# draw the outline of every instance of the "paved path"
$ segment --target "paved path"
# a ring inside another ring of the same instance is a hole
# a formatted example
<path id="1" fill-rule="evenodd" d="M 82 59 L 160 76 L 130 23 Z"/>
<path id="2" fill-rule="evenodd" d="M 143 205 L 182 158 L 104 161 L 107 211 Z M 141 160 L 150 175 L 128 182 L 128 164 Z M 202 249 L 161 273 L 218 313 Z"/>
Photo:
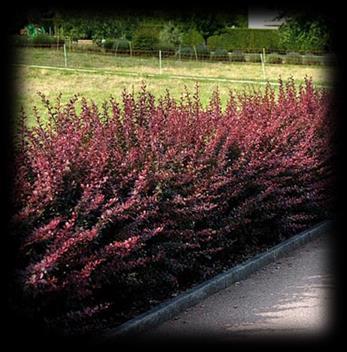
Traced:
<path id="1" fill-rule="evenodd" d="M 302 247 L 279 259 L 253 274 L 247 279 L 236 283 L 224 290 L 213 295 L 169 321 L 152 330 L 141 335 L 140 340 L 145 339 L 192 338 L 202 338 L 217 339 L 221 341 L 227 341 L 231 339 L 242 339 L 250 337 L 289 336 L 320 336 L 329 331 L 330 324 L 333 320 L 330 304 L 334 301 L 334 285 L 332 264 L 330 262 L 332 247 L 327 233 L 324 237 L 313 240 Z"/>

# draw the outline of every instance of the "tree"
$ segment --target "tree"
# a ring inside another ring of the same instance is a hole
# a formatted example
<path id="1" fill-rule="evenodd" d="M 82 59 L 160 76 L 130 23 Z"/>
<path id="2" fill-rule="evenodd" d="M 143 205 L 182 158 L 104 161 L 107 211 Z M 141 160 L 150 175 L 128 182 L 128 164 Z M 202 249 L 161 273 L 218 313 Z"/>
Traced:
<path id="1" fill-rule="evenodd" d="M 281 37 L 280 41 L 282 46 L 295 49 L 299 48 L 304 51 L 319 50 L 332 50 L 332 40 L 331 29 L 333 26 L 335 20 L 334 16 L 330 16 L 328 12 L 324 15 L 321 13 L 316 13 L 313 8 L 308 11 L 304 11 L 298 12 L 291 9 L 282 9 L 279 12 L 279 18 L 285 18 L 286 22 L 280 27 L 280 31 Z"/>
<path id="2" fill-rule="evenodd" d="M 238 27 L 244 25 L 245 19 L 247 15 L 247 7 L 244 8 L 236 9 L 223 12 L 221 11 L 209 11 L 189 12 L 181 15 L 179 19 L 186 30 L 194 28 L 201 34 L 204 40 L 205 45 L 207 44 L 207 40 L 209 36 L 221 34 L 226 27 L 234 26 Z"/>
<path id="3" fill-rule="evenodd" d="M 300 16 L 294 17 L 287 18 L 286 22 L 280 27 L 280 45 L 291 50 L 300 50 L 308 52 L 320 50 L 319 51 L 329 50 L 330 44 L 330 39 L 329 30 L 324 22 L 319 18 L 304 18 Z"/>
<path id="4" fill-rule="evenodd" d="M 171 45 L 175 48 L 179 47 L 182 43 L 183 37 L 183 30 L 181 26 L 173 23 L 174 22 L 170 21 L 166 23 L 161 31 L 159 36 L 160 40 L 162 43 Z"/>
<path id="5" fill-rule="evenodd" d="M 196 60 L 198 59 L 197 55 L 196 46 L 204 43 L 204 39 L 202 35 L 195 29 L 192 29 L 187 32 L 183 34 L 183 39 L 182 37 L 183 44 L 193 47 L 193 48 L 195 54 Z"/>

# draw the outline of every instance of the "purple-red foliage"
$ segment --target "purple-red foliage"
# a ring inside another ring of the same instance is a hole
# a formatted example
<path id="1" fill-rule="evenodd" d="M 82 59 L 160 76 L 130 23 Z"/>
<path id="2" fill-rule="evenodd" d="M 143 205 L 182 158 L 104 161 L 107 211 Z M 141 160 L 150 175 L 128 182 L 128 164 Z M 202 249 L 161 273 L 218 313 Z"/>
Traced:
<path id="1" fill-rule="evenodd" d="M 23 292 L 21 300 L 29 313 L 43 318 L 48 324 L 72 331 L 86 331 L 127 319 L 135 312 L 148 307 L 148 297 L 158 300 L 169 297 L 174 291 L 205 278 L 254 246 L 274 243 L 314 224 L 329 216 L 332 198 L 333 120 L 331 98 L 329 91 L 315 89 L 309 79 L 299 90 L 290 79 L 286 84 L 280 83 L 278 97 L 269 85 L 263 93 L 231 95 L 226 109 L 222 111 L 218 91 L 214 92 L 207 108 L 202 107 L 198 90 L 192 95 L 188 93 L 178 102 L 168 95 L 156 101 L 145 87 L 136 95 L 124 91 L 121 103 L 112 98 L 100 108 L 81 99 L 81 112 L 77 112 L 77 96 L 64 106 L 58 99 L 54 107 L 42 96 L 47 108 L 48 124 L 44 126 L 37 112 L 37 125 L 33 128 L 22 127 L 16 154 L 14 237 L 19 241 L 18 262 L 19 284 Z"/>

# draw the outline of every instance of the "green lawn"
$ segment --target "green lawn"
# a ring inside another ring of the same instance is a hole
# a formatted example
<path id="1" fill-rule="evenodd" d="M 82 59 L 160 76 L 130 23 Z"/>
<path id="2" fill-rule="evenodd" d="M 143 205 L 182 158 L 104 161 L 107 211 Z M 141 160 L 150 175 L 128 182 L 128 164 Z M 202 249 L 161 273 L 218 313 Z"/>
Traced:
<path id="1" fill-rule="evenodd" d="M 31 111 L 34 104 L 42 112 L 38 90 L 53 100 L 61 91 L 63 101 L 67 101 L 72 95 L 78 93 L 95 102 L 100 103 L 112 95 L 117 98 L 124 88 L 137 90 L 144 80 L 149 90 L 157 97 L 165 93 L 165 89 L 169 89 L 172 95 L 178 98 L 184 92 L 184 86 L 191 90 L 198 81 L 203 104 L 207 104 L 212 90 L 218 87 L 224 104 L 227 99 L 229 90 L 239 91 L 243 89 L 262 89 L 263 74 L 261 65 L 256 63 L 223 63 L 169 60 L 163 60 L 162 73 L 159 75 L 159 64 L 156 58 L 115 57 L 114 55 L 107 55 L 84 53 L 68 52 L 68 70 L 64 70 L 64 59 L 62 50 L 50 49 L 24 48 L 26 49 L 19 49 L 15 57 L 16 70 L 14 70 L 14 76 L 16 91 L 16 108 L 23 106 L 30 116 L 28 124 L 33 124 Z M 283 65 L 272 65 L 266 64 L 266 79 L 272 82 L 277 82 L 278 78 L 286 79 L 292 76 L 298 84 L 302 83 L 305 76 L 312 77 L 316 85 L 331 85 L 332 67 L 323 66 Z M 254 81 L 254 83 L 242 82 L 243 81 Z"/>

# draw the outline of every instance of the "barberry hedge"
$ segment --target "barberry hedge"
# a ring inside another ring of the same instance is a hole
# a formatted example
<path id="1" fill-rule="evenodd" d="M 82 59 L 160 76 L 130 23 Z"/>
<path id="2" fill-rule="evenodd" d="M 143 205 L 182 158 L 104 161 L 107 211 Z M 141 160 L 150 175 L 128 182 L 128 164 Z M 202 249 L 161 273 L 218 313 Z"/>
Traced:
<path id="1" fill-rule="evenodd" d="M 168 94 L 156 101 L 144 85 L 138 94 L 124 91 L 120 103 L 113 98 L 100 107 L 76 96 L 64 106 L 58 98 L 53 106 L 42 96 L 48 110 L 44 121 L 38 114 L 36 127 L 25 128 L 25 113 L 16 144 L 13 230 L 12 235 L 18 246 L 16 279 L 12 298 L 21 311 L 44 322 L 48 326 L 69 334 L 94 331 L 104 327 L 117 325 L 171 295 L 219 272 L 260 248 L 274 244 L 329 217 L 332 210 L 334 122 L 331 97 L 328 91 L 315 89 L 310 79 L 298 89 L 291 79 L 286 83 L 280 82 L 278 94 L 269 86 L 262 92 L 231 94 L 226 108 L 222 109 L 218 91 L 214 92 L 207 107 L 201 105 L 198 87 L 194 93 L 186 92 L 179 101 Z"/>

